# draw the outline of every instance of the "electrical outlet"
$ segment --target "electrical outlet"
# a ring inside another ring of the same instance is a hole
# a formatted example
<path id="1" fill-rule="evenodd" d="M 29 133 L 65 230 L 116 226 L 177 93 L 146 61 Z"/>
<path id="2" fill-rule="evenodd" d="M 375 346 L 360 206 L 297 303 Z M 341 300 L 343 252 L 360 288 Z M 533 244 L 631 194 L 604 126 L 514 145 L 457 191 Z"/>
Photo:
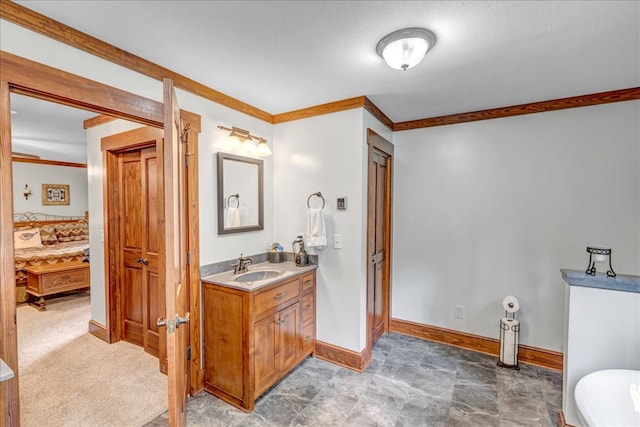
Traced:
<path id="1" fill-rule="evenodd" d="M 342 247 L 342 234 L 334 234 L 333 237 L 333 247 L 336 249 L 341 249 Z"/>
<path id="2" fill-rule="evenodd" d="M 458 305 L 456 305 L 454 309 L 454 317 L 458 319 L 463 319 L 464 317 L 464 306 Z"/>

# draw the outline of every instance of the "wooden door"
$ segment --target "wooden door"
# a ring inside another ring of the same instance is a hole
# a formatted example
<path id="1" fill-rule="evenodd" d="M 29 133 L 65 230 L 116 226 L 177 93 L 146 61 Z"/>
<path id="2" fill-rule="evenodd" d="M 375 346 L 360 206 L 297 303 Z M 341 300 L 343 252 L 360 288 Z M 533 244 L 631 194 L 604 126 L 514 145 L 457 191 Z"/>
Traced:
<path id="1" fill-rule="evenodd" d="M 160 212 L 162 208 L 161 188 L 162 180 L 158 170 L 156 146 L 124 152 L 118 155 L 119 164 L 118 189 L 120 212 L 119 240 L 121 248 L 120 288 L 122 297 L 121 304 L 121 327 L 123 339 L 141 346 L 148 352 L 158 357 L 160 352 L 158 328 L 156 319 L 165 315 L 165 300 L 163 283 L 158 276 L 158 260 L 162 253 L 162 240 L 160 232 Z M 160 360 L 161 368 L 165 366 L 164 361 Z"/>
<path id="2" fill-rule="evenodd" d="M 189 300 L 187 276 L 187 228 L 184 203 L 186 199 L 183 193 L 185 177 L 185 144 L 180 141 L 180 135 L 183 129 L 179 107 L 171 79 L 163 79 L 164 99 L 164 180 L 163 184 L 164 194 L 164 232 L 165 254 L 164 260 L 161 264 L 160 275 L 165 278 L 166 328 L 161 336 L 166 337 L 169 405 L 169 425 L 174 426 L 184 426 L 186 421 L 186 400 L 188 389 L 188 365 L 187 352 L 189 337 L 189 324 L 183 324 L 189 321 Z"/>
<path id="3" fill-rule="evenodd" d="M 391 204 L 391 161 L 392 145 L 374 132 L 369 131 L 368 140 L 369 145 L 368 154 L 368 233 L 367 244 L 368 262 L 367 285 L 367 335 L 368 347 L 371 348 L 389 327 L 389 310 L 390 254 Z"/>

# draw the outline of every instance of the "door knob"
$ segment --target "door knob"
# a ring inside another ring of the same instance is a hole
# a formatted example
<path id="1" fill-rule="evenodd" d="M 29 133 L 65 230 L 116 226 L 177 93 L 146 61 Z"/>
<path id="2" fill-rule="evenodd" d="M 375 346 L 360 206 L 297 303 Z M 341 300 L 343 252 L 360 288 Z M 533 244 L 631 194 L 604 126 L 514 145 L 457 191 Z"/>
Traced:
<path id="1" fill-rule="evenodd" d="M 156 322 L 156 325 L 159 327 L 165 327 L 166 325 L 166 321 L 163 317 L 159 317 Z"/>
<path id="2" fill-rule="evenodd" d="M 185 324 L 189 322 L 190 314 L 188 311 L 184 317 L 180 317 L 180 316 L 176 314 L 176 328 L 178 328 L 181 324 Z"/>

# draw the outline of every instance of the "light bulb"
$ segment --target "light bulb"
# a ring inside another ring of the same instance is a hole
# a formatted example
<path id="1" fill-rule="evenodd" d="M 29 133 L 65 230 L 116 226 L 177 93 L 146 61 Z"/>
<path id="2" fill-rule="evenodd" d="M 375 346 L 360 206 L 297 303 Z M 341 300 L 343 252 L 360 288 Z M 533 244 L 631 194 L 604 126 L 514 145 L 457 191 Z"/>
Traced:
<path id="1" fill-rule="evenodd" d="M 261 139 L 258 144 L 256 148 L 256 155 L 262 157 L 264 157 L 272 155 L 272 153 L 266 142 L 266 140 L 262 139 Z"/>
<path id="2" fill-rule="evenodd" d="M 256 150 L 256 147 L 254 142 L 249 138 L 243 141 L 241 145 L 241 151 L 246 154 L 254 154 Z"/>
<path id="3" fill-rule="evenodd" d="M 404 70 L 411 68 L 418 64 L 424 57 L 428 49 L 428 45 L 427 41 L 421 38 L 408 38 L 406 39 L 401 39 L 390 43 L 384 48 L 383 57 L 389 66 L 395 69 Z"/>

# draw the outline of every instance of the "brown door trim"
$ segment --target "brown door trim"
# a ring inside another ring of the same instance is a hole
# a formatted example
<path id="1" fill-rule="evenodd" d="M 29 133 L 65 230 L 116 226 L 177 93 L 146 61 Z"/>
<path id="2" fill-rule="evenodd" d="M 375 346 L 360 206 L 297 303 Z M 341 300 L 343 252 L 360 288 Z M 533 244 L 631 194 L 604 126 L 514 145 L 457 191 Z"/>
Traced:
<path id="1" fill-rule="evenodd" d="M 19 394 L 17 342 L 15 284 L 14 246 L 13 235 L 13 207 L 11 142 L 10 86 L 9 82 L 2 80 L 0 86 L 0 186 L 3 190 L 0 197 L 0 357 L 14 372 L 13 378 L 0 383 L 0 425 L 19 425 Z"/>
<path id="2" fill-rule="evenodd" d="M 96 112 L 156 127 L 163 128 L 163 104 L 128 92 L 4 52 L 0 52 L 0 67 L 2 71 L 2 80 L 0 88 L 0 170 L 0 182 L 5 190 L 0 197 L 0 237 L 2 243 L 0 262 L 0 309 L 0 356 L 16 374 L 14 378 L 0 384 L 0 424 L 19 425 L 19 392 L 17 342 L 15 327 L 15 276 L 13 251 L 12 190 L 12 177 L 10 123 L 10 91 Z M 199 313 L 199 273 L 189 278 L 191 313 Z M 198 257 L 194 258 L 198 251 L 197 240 L 198 231 L 197 222 L 190 221 L 190 234 L 197 236 L 190 243 L 191 261 L 195 266 L 199 265 Z M 192 351 L 199 348 L 200 327 L 199 322 L 191 321 L 190 326 L 190 338 Z M 192 117 L 190 134 L 197 145 L 197 134 L 200 130 L 200 116 L 187 112 Z M 190 218 L 198 218 L 197 200 L 190 207 Z M 197 168 L 189 168 L 189 174 L 195 178 L 190 182 L 197 183 Z M 190 197 L 197 197 L 197 186 L 195 193 L 190 188 Z M 201 390 L 202 384 L 196 384 Z"/>
<path id="3" fill-rule="evenodd" d="M 368 149 L 367 164 L 375 151 L 384 154 L 387 158 L 387 171 L 385 185 L 385 190 L 386 196 L 382 214 L 385 218 L 385 226 L 383 230 L 385 245 L 384 250 L 386 254 L 383 261 L 383 276 L 382 280 L 383 292 L 383 304 L 384 332 L 388 333 L 390 322 L 391 286 L 392 222 L 392 204 L 393 196 L 392 192 L 393 188 L 392 184 L 393 170 L 393 154 L 394 146 L 388 141 L 379 135 L 371 129 L 367 129 L 367 139 Z M 372 195 L 368 193 L 367 202 L 367 250 L 366 254 L 367 276 L 367 294 L 366 351 L 369 356 L 372 346 L 372 336 L 373 326 L 372 311 L 374 302 L 371 297 L 370 280 L 370 246 L 372 243 L 370 240 L 370 235 L 375 226 L 370 220 L 371 213 L 374 208 L 371 203 L 372 199 Z M 370 189 L 369 182 L 371 178 L 368 171 L 367 176 L 368 183 L 366 188 Z"/>

